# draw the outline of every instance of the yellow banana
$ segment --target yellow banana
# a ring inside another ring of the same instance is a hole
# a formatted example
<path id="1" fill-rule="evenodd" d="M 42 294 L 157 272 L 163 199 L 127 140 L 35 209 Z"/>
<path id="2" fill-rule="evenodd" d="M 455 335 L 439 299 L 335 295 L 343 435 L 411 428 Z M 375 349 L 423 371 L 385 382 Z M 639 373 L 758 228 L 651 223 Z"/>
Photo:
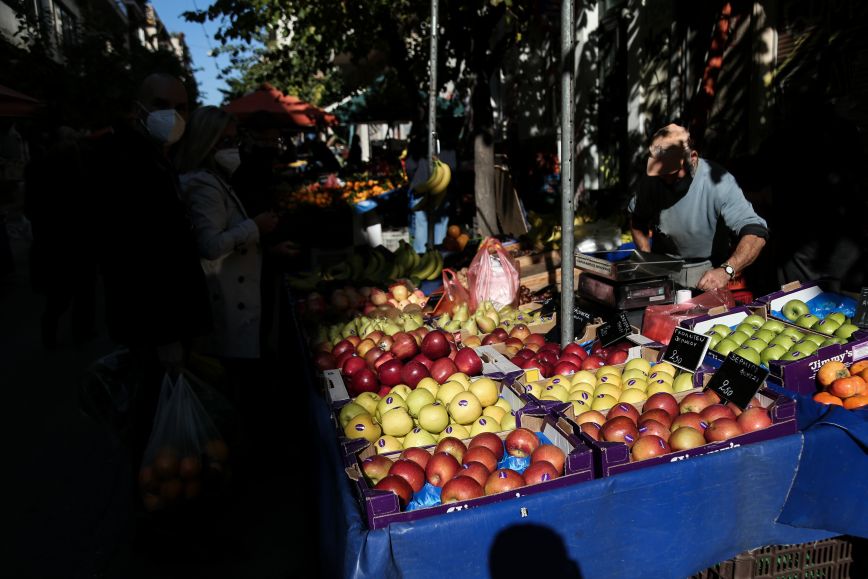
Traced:
<path id="1" fill-rule="evenodd" d="M 440 173 L 440 176 L 438 180 L 430 189 L 429 194 L 437 195 L 445 191 L 451 180 L 451 169 L 448 164 L 442 162 L 438 160 L 436 162 L 437 168 Z"/>
<path id="2" fill-rule="evenodd" d="M 425 182 L 414 189 L 415 192 L 423 195 L 429 192 L 434 184 L 440 179 L 439 167 L 438 165 L 439 161 L 435 161 L 435 166 L 434 171 L 432 171 L 428 178 Z"/>

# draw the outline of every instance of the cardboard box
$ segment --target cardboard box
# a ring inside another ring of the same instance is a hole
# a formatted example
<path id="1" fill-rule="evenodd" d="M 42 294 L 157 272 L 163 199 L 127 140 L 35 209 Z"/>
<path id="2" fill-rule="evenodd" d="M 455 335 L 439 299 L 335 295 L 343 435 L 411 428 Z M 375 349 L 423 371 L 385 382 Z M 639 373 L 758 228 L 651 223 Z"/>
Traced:
<path id="1" fill-rule="evenodd" d="M 345 456 L 346 472 L 352 481 L 370 529 L 383 528 L 394 522 L 410 522 L 433 516 L 445 515 L 508 500 L 515 500 L 516 519 L 521 518 L 521 497 L 592 480 L 594 476 L 592 451 L 574 435 L 563 429 L 556 418 L 541 412 L 534 414 L 527 414 L 521 417 L 520 426 L 542 433 L 565 453 L 566 458 L 563 476 L 546 482 L 528 486 L 512 491 L 481 497 L 464 502 L 441 505 L 401 512 L 397 496 L 393 493 L 374 489 L 363 475 L 361 463 L 364 459 L 377 453 L 372 445 L 352 455 Z M 398 452 L 384 455 L 394 461 Z M 434 447 L 424 447 L 429 452 L 433 452 Z M 507 432 L 497 434 L 505 439 Z M 464 439 L 465 445 L 470 439 Z"/>
<path id="2" fill-rule="evenodd" d="M 812 355 L 803 359 L 789 362 L 775 361 L 770 361 L 770 370 L 773 376 L 779 378 L 785 388 L 804 395 L 814 395 L 818 390 L 816 379 L 817 372 L 824 364 L 830 361 L 840 361 L 849 367 L 853 363 L 862 359 L 868 358 L 868 337 L 863 335 L 858 339 L 842 345 L 835 344 L 819 349 Z"/>
<path id="3" fill-rule="evenodd" d="M 821 294 L 831 294 L 840 298 L 848 297 L 840 293 L 827 291 L 821 282 L 807 282 L 803 284 L 797 281 L 783 285 L 781 290 L 756 299 L 756 304 L 765 308 L 769 318 L 778 320 L 789 326 L 793 327 L 802 331 L 807 331 L 797 326 L 784 317 L 781 311 L 784 305 L 791 300 L 797 299 L 807 303 Z M 860 330 L 853 334 L 849 341 L 856 340 L 868 336 L 868 332 Z M 812 330 L 807 330 L 808 333 L 823 334 Z"/>
<path id="4" fill-rule="evenodd" d="M 737 448 L 743 445 L 769 440 L 795 433 L 797 429 L 796 418 L 796 400 L 780 395 L 767 388 L 762 388 L 757 396 L 764 405 L 768 407 L 773 424 L 765 429 L 740 435 L 725 441 L 709 443 L 693 449 L 674 452 L 657 457 L 636 462 L 631 462 L 630 451 L 626 444 L 618 442 L 596 442 L 576 428 L 573 432 L 594 450 L 595 467 L 598 477 L 607 477 L 623 472 L 628 472 L 656 465 L 670 463 Z M 675 398 L 680 400 L 692 391 L 677 394 Z M 706 384 L 712 373 L 704 373 L 703 379 Z"/>

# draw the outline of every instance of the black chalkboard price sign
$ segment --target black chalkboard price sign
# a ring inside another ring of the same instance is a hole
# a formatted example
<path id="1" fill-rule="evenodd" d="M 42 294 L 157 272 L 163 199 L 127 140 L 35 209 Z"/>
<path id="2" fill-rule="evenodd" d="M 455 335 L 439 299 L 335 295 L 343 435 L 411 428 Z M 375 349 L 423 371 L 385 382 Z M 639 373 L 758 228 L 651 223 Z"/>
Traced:
<path id="1" fill-rule="evenodd" d="M 714 391 L 722 398 L 732 402 L 744 411 L 768 376 L 769 371 L 732 352 L 725 360 L 719 369 L 714 374 L 706 387 Z"/>
<path id="2" fill-rule="evenodd" d="M 620 312 L 617 317 L 602 325 L 597 330 L 597 336 L 602 346 L 607 347 L 632 334 L 632 328 L 624 312 Z"/>
<path id="3" fill-rule="evenodd" d="M 853 319 L 853 323 L 863 329 L 868 329 L 868 287 L 863 287 L 858 301 L 855 315 Z"/>
<path id="4" fill-rule="evenodd" d="M 712 338 L 680 327 L 676 327 L 662 359 L 680 368 L 694 373 L 702 363 Z"/>
<path id="5" fill-rule="evenodd" d="M 583 336 L 586 327 L 592 320 L 594 316 L 578 307 L 573 307 L 574 333 L 577 336 Z"/>

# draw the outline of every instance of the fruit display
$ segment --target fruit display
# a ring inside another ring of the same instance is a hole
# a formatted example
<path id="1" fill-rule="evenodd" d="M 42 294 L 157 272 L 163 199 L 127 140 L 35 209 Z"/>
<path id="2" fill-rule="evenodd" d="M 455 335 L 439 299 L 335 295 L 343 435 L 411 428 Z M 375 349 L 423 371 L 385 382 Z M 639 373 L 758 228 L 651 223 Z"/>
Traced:
<path id="1" fill-rule="evenodd" d="M 491 333 L 499 328 L 508 334 L 512 332 L 513 327 L 518 325 L 531 326 L 547 323 L 553 321 L 553 316 L 543 315 L 541 311 L 515 308 L 508 306 L 504 306 L 499 309 L 490 301 L 485 301 L 480 303 L 476 310 L 471 312 L 468 304 L 464 303 L 454 306 L 453 311 L 444 313 L 433 320 L 434 326 L 450 332 L 461 332 L 463 342 L 466 336 L 479 336 Z"/>
<path id="2" fill-rule="evenodd" d="M 842 344 L 846 342 L 845 338 L 834 336 L 824 336 L 811 332 L 798 330 L 774 319 L 765 320 L 760 315 L 748 315 L 734 329 L 722 324 L 715 325 L 705 334 L 712 337 L 709 350 L 725 357 L 732 352 L 756 364 L 768 365 L 772 360 L 793 361 L 810 356 L 820 348 L 834 344 Z"/>
<path id="3" fill-rule="evenodd" d="M 411 209 L 414 211 L 434 211 L 439 208 L 446 196 L 448 187 L 451 181 L 451 169 L 449 165 L 435 158 L 434 161 L 434 169 L 427 180 L 414 189 L 414 195 L 418 199 Z"/>
<path id="4" fill-rule="evenodd" d="M 459 252 L 464 250 L 470 239 L 469 233 L 463 231 L 460 225 L 453 224 L 448 227 L 446 236 L 443 243 L 445 251 Z M 466 288 L 466 277 L 464 283 Z"/>
<path id="5" fill-rule="evenodd" d="M 158 449 L 150 463 L 142 466 L 139 471 L 138 479 L 144 507 L 151 512 L 174 507 L 186 501 L 197 499 L 205 494 L 208 490 L 218 488 L 229 474 L 228 459 L 228 448 L 222 439 L 208 440 L 201 452 L 180 452 L 178 449 L 166 446 Z"/>
<path id="6" fill-rule="evenodd" d="M 860 328 L 852 323 L 850 319 L 846 317 L 844 313 L 837 311 L 827 314 L 823 319 L 811 313 L 809 307 L 803 300 L 793 299 L 785 303 L 780 311 L 783 317 L 793 324 L 802 328 L 809 329 L 827 336 L 846 341 Z"/>
<path id="7" fill-rule="evenodd" d="M 670 454 L 697 449 L 692 455 L 719 450 L 720 446 L 708 446 L 761 430 L 769 437 L 795 432 L 794 407 L 783 413 L 789 419 L 777 430 L 767 430 L 778 422 L 773 418 L 776 395 L 764 388 L 750 403 L 744 411 L 732 403 L 723 403 L 716 393 L 710 390 L 694 390 L 673 395 L 667 392 L 659 392 L 650 396 L 640 405 L 619 403 L 605 411 L 587 410 L 577 414 L 571 413 L 567 415 L 586 439 L 599 450 L 608 449 L 606 443 L 619 443 L 625 446 L 625 453 L 618 452 L 606 457 L 608 464 L 604 469 L 604 476 L 617 471 L 617 467 L 629 463 L 643 461 Z M 795 405 L 788 398 L 782 404 Z"/>
<path id="8" fill-rule="evenodd" d="M 827 405 L 838 405 L 851 411 L 868 405 L 868 360 L 862 360 L 855 362 L 848 368 L 843 362 L 833 360 L 825 363 L 819 370 L 816 376 L 818 392 L 812 397 L 815 401 Z"/>
<path id="9" fill-rule="evenodd" d="M 629 404 L 640 406 L 649 398 L 659 393 L 676 394 L 694 389 L 694 373 L 679 370 L 667 362 L 654 363 L 644 358 L 634 358 L 625 364 L 597 366 L 593 364 L 584 369 L 568 374 L 557 373 L 547 379 L 529 382 L 519 380 L 518 384 L 531 399 L 556 404 L 571 403 L 574 414 L 578 415 L 589 410 L 604 412 L 619 405 Z"/>
<path id="10" fill-rule="evenodd" d="M 578 343 L 569 343 L 562 349 L 558 343 L 546 342 L 541 334 L 529 334 L 524 336 L 522 346 L 510 338 L 505 341 L 505 353 L 516 366 L 523 369 L 536 369 L 543 378 L 551 377 L 557 374 L 570 375 L 582 370 L 593 370 L 602 366 L 622 364 L 627 360 L 629 350 L 634 344 L 625 340 L 605 348 L 598 342 L 591 344 L 590 353 Z"/>
<path id="11" fill-rule="evenodd" d="M 320 182 L 304 183 L 292 188 L 284 188 L 278 196 L 278 203 L 281 208 L 291 210 L 307 205 L 325 209 L 343 203 L 353 205 L 368 199 L 374 198 L 396 189 L 400 180 L 393 177 L 371 178 L 363 175 L 353 179 L 342 181 L 332 176 Z"/>

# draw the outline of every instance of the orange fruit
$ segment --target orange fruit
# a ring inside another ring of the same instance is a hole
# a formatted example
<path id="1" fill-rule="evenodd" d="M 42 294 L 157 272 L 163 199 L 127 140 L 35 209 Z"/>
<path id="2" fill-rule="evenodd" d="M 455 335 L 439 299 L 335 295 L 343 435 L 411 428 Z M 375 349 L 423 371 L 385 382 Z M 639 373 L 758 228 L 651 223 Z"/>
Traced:
<path id="1" fill-rule="evenodd" d="M 817 374 L 817 379 L 819 383 L 824 389 L 828 389 L 829 386 L 838 379 L 850 376 L 850 372 L 842 362 L 838 361 L 829 361 L 821 367 Z"/>
<path id="2" fill-rule="evenodd" d="M 461 230 L 460 226 L 456 225 L 451 225 L 448 227 L 447 234 L 448 236 L 456 240 L 461 234 Z"/>
<path id="3" fill-rule="evenodd" d="M 842 399 L 864 392 L 865 384 L 861 377 L 857 376 L 850 376 L 852 377 L 840 378 L 834 381 L 828 389 L 829 393 Z"/>
<path id="4" fill-rule="evenodd" d="M 868 359 L 864 359 L 853 363 L 850 369 L 851 374 L 861 374 L 863 370 L 868 369 Z"/>
<path id="5" fill-rule="evenodd" d="M 836 405 L 843 406 L 843 402 L 841 399 L 826 392 L 820 392 L 813 396 L 813 399 L 817 402 L 827 405 Z"/>
<path id="6" fill-rule="evenodd" d="M 856 395 L 849 398 L 844 401 L 843 405 L 846 409 L 850 410 L 862 407 L 868 405 L 868 395 L 860 394 L 861 395 Z"/>

